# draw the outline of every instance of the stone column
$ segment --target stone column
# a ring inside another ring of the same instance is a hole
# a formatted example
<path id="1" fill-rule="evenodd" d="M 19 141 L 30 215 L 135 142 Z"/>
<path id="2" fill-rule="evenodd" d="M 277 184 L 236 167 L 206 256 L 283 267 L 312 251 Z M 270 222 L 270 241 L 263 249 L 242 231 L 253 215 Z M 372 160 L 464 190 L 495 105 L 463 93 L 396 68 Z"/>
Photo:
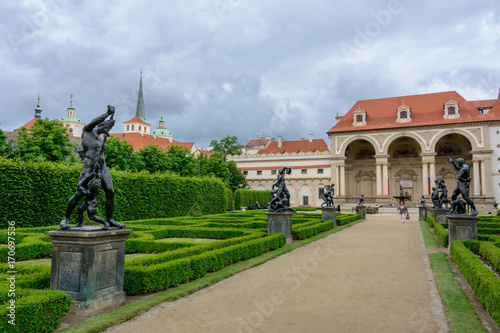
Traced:
<path id="1" fill-rule="evenodd" d="M 428 163 L 424 163 L 423 161 L 422 166 L 422 194 L 427 195 L 428 193 Z"/>
<path id="2" fill-rule="evenodd" d="M 340 165 L 340 175 L 339 173 L 340 181 L 340 188 L 341 190 L 340 195 L 342 196 L 346 196 L 347 191 L 346 191 L 345 172 L 345 161 L 344 163 Z"/>
<path id="3" fill-rule="evenodd" d="M 388 194 L 389 196 L 389 189 L 388 170 L 388 166 L 389 165 L 385 164 L 382 166 L 383 172 L 383 195 L 387 196 Z"/>
<path id="4" fill-rule="evenodd" d="M 480 161 L 475 159 L 473 161 L 473 186 L 473 196 L 479 196 L 480 194 L 480 166 L 479 168 Z"/>
<path id="5" fill-rule="evenodd" d="M 481 168 L 481 194 L 482 196 L 486 196 L 486 175 L 485 164 L 486 164 L 484 160 L 482 160 L 480 164 Z"/>
<path id="6" fill-rule="evenodd" d="M 432 182 L 433 181 L 436 179 L 435 165 L 435 162 L 430 162 L 429 165 L 430 169 L 429 176 Z M 430 194 L 429 192 L 428 194 Z"/>
<path id="7" fill-rule="evenodd" d="M 383 192 L 382 189 L 382 169 L 381 165 L 377 163 L 376 166 L 376 194 L 377 196 L 381 196 Z"/>

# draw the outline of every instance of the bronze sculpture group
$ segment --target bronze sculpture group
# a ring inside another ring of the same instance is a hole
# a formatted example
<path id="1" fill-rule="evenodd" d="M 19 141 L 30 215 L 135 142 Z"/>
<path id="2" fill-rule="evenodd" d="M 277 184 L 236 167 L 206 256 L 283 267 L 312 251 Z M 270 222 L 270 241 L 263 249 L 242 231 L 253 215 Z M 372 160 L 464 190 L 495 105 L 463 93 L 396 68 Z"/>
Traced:
<path id="1" fill-rule="evenodd" d="M 333 207 L 334 205 L 333 197 L 334 193 L 334 188 L 335 184 L 332 183 L 331 185 L 325 185 L 325 191 L 323 194 L 322 198 L 324 202 L 321 205 L 321 207 Z"/>
<path id="2" fill-rule="evenodd" d="M 290 194 L 286 186 L 285 181 L 285 174 L 291 174 L 291 170 L 290 167 L 284 167 L 278 171 L 277 179 L 276 183 L 272 185 L 271 193 L 273 197 L 269 205 L 269 212 L 276 212 L 280 213 L 285 212 L 290 212 L 297 213 L 294 209 L 290 208 Z"/>
<path id="3" fill-rule="evenodd" d="M 478 213 L 473 201 L 469 196 L 469 190 L 471 178 L 470 177 L 470 168 L 465 162 L 463 158 L 458 158 L 455 162 L 452 158 L 448 158 L 448 160 L 458 172 L 457 179 L 457 186 L 452 193 L 451 200 L 447 197 L 448 193 L 444 180 L 441 178 L 435 179 L 436 187 L 432 187 L 432 192 L 431 196 L 434 209 L 443 209 L 443 204 L 447 208 L 451 205 L 451 210 L 447 215 L 458 215 L 467 213 L 467 205 L 471 208 L 472 212 L 471 215 L 475 217 Z M 460 193 L 462 198 L 457 198 Z"/>
<path id="4" fill-rule="evenodd" d="M 83 128 L 82 139 L 83 152 L 79 153 L 83 161 L 83 166 L 79 178 L 76 191 L 68 201 L 64 217 L 60 223 L 60 229 L 69 229 L 70 218 L 71 214 L 76 207 L 79 201 L 84 197 L 84 201 L 78 208 L 78 227 L 83 226 L 84 212 L 87 211 L 89 219 L 104 225 L 103 229 L 107 229 L 110 227 L 122 228 L 126 225 L 116 222 L 113 217 L 114 211 L 114 190 L 110 173 L 105 164 L 106 148 L 105 144 L 110 130 L 113 126 L 115 122 L 113 118 L 115 111 L 114 106 L 108 106 L 107 112 L 94 119 Z M 104 190 L 106 198 L 105 204 L 107 221 L 97 215 L 96 205 L 97 206 L 96 198 L 99 193 L 101 188 Z M 109 115 L 110 119 L 106 120 Z"/>

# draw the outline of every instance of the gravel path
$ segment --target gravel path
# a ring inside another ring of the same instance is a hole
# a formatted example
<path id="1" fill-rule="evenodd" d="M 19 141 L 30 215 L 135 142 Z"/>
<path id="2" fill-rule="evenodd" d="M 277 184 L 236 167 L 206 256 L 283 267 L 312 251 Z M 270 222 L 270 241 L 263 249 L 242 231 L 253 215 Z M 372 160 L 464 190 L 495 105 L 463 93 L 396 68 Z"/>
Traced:
<path id="1" fill-rule="evenodd" d="M 398 215 L 369 215 L 366 221 L 295 250 L 259 266 L 245 271 L 185 298 L 160 304 L 128 321 L 110 328 L 106 332 L 286 332 L 446 332 L 448 328 L 441 303 L 429 264 L 427 255 L 416 216 L 402 224 Z"/>

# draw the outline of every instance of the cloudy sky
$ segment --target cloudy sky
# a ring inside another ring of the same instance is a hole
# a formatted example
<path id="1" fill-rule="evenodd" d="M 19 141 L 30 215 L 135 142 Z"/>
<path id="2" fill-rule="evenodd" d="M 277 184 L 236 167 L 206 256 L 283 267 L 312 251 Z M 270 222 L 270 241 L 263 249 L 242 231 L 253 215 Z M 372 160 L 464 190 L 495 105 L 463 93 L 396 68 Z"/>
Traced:
<path id="1" fill-rule="evenodd" d="M 334 125 L 336 114 L 343 115 L 359 100 L 455 90 L 468 100 L 497 99 L 500 86 L 500 2 L 496 0 L 453 1 L 417 0 L 303 0 L 199 0 L 195 1 L 157 0 L 29 0 L 23 1 L 8 0 L 0 2 L 0 129 L 11 131 L 33 118 L 38 92 L 41 96 L 42 116 L 53 119 L 65 116 L 70 94 L 74 94 L 73 104 L 81 121 L 86 122 L 105 111 L 108 104 L 116 105 L 118 122 L 112 132 L 123 132 L 122 122 L 134 117 L 140 73 L 142 68 L 147 122 L 155 129 L 162 112 L 168 128 L 178 141 L 193 141 L 199 146 L 207 147 L 211 140 L 235 134 L 242 145 L 258 135 L 282 136 L 289 141 L 307 137 L 309 133 L 326 140 L 326 131 Z"/>

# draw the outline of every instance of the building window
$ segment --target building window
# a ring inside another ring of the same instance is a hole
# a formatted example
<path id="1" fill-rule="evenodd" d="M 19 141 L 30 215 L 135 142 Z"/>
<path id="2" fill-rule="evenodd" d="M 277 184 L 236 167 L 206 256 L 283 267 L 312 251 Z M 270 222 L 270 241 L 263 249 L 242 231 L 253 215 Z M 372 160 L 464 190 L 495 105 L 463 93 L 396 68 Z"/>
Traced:
<path id="1" fill-rule="evenodd" d="M 257 175 L 262 175 L 262 171 L 261 170 L 257 170 Z"/>
<path id="2" fill-rule="evenodd" d="M 301 169 L 301 174 L 307 174 L 307 169 Z"/>
<path id="3" fill-rule="evenodd" d="M 323 188 L 319 188 L 318 195 L 319 193 L 318 198 L 318 199 L 322 199 L 325 189 Z"/>
<path id="4" fill-rule="evenodd" d="M 248 175 L 248 171 L 243 171 L 243 173 L 246 177 Z"/>
<path id="5" fill-rule="evenodd" d="M 405 119 L 407 118 L 407 112 L 406 111 L 402 111 L 400 114 L 400 118 Z"/>
<path id="6" fill-rule="evenodd" d="M 278 174 L 277 173 L 277 171 L 275 170 L 271 170 L 271 174 L 274 175 Z"/>
<path id="7" fill-rule="evenodd" d="M 323 174 L 324 172 L 324 170 L 322 169 L 318 169 L 317 172 L 319 174 Z"/>
<path id="8" fill-rule="evenodd" d="M 134 129 L 134 125 L 131 125 L 131 129 L 133 132 Z"/>
<path id="9" fill-rule="evenodd" d="M 141 131 L 141 126 L 139 124 L 138 130 Z"/>
<path id="10" fill-rule="evenodd" d="M 500 130 L 499 132 L 497 129 L 496 134 L 500 134 Z"/>
<path id="11" fill-rule="evenodd" d="M 127 125 L 127 131 L 129 131 L 129 125 Z"/>
<path id="12" fill-rule="evenodd" d="M 367 113 L 366 111 L 361 109 L 359 105 L 358 108 L 358 109 L 354 111 L 354 119 L 353 126 L 362 126 L 367 125 Z"/>
<path id="13" fill-rule="evenodd" d="M 402 104 L 397 109 L 397 117 L 396 121 L 397 123 L 406 122 L 411 122 L 411 110 L 409 106 L 405 105 L 404 100 Z"/>
<path id="14" fill-rule="evenodd" d="M 458 102 L 450 98 L 449 102 L 444 103 L 444 114 L 443 118 L 445 119 L 449 119 L 460 118 L 459 110 L 459 106 Z"/>

